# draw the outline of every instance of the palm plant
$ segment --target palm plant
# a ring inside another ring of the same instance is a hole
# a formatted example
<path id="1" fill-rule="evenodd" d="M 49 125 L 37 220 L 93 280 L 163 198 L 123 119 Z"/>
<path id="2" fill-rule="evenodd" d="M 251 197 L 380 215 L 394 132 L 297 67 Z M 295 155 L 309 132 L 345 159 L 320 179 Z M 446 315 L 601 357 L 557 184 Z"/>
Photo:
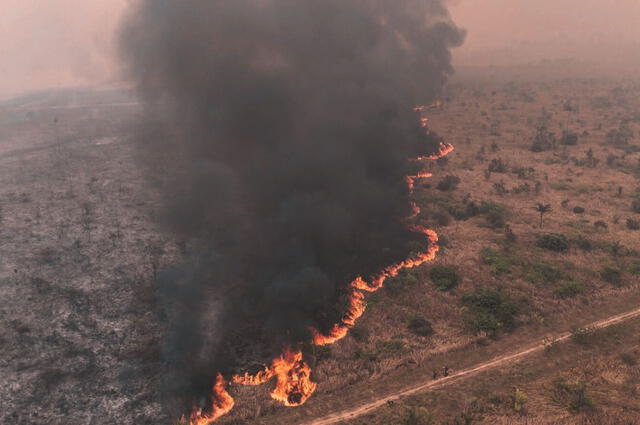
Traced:
<path id="1" fill-rule="evenodd" d="M 540 226 L 542 229 L 543 225 L 543 218 L 545 214 L 552 211 L 552 209 L 551 204 L 547 204 L 537 203 L 534 208 L 540 215 Z"/>

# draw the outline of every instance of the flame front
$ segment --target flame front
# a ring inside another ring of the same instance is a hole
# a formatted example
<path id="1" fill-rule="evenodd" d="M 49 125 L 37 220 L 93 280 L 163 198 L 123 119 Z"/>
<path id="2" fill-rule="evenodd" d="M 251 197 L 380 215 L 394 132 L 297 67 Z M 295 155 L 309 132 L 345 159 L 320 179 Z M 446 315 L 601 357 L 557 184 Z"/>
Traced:
<path id="1" fill-rule="evenodd" d="M 226 390 L 227 382 L 221 374 L 218 373 L 211 398 L 212 407 L 210 412 L 208 413 L 203 412 L 202 409 L 194 409 L 190 417 L 189 425 L 208 425 L 212 423 L 222 416 L 231 411 L 235 404 L 234 400 Z"/>
<path id="2" fill-rule="evenodd" d="M 313 394 L 316 388 L 317 384 L 311 381 L 310 377 L 311 373 L 311 369 L 303 360 L 302 351 L 292 351 L 287 347 L 281 356 L 273 361 L 272 369 L 277 379 L 276 388 L 272 391 L 271 396 L 273 399 L 279 401 L 286 406 L 299 406 L 305 403 L 309 397 Z"/>
<path id="3" fill-rule="evenodd" d="M 401 262 L 387 267 L 368 281 L 359 276 L 350 283 L 349 304 L 340 321 L 332 326 L 326 335 L 315 329 L 311 329 L 313 344 L 318 346 L 332 344 L 345 337 L 364 313 L 366 308 L 365 292 L 374 292 L 382 288 L 386 279 L 397 276 L 400 270 L 414 268 L 434 259 L 439 250 L 437 233 L 432 230 L 409 222 L 420 214 L 420 209 L 415 202 L 411 202 L 412 213 L 407 219 L 407 226 L 411 231 L 425 235 L 428 243 L 425 251 Z M 273 360 L 271 365 L 253 375 L 248 373 L 233 376 L 232 382 L 240 385 L 259 386 L 276 377 L 276 386 L 270 397 L 286 406 L 299 406 L 305 403 L 314 392 L 317 384 L 311 381 L 311 369 L 303 360 L 303 352 L 286 347 L 280 357 Z M 211 398 L 212 407 L 210 413 L 203 413 L 201 409 L 194 409 L 190 419 L 189 425 L 209 425 L 230 411 L 234 405 L 234 400 L 226 390 L 227 384 L 222 375 L 218 374 Z M 447 155 L 455 149 L 452 145 L 441 143 L 437 154 L 412 158 L 411 161 L 434 160 Z M 411 195 L 415 187 L 416 180 L 432 177 L 431 173 L 423 171 L 405 178 Z M 421 106 L 413 109 L 421 114 L 420 125 L 428 132 L 428 118 L 422 115 L 426 108 Z M 430 108 L 439 107 L 439 103 L 434 103 Z"/>
<path id="4" fill-rule="evenodd" d="M 340 322 L 333 325 L 326 335 L 312 328 L 312 340 L 315 345 L 326 345 L 331 344 L 345 337 L 349 331 L 363 314 L 367 305 L 364 299 L 364 292 L 374 292 L 382 288 L 386 279 L 397 276 L 400 270 L 414 268 L 434 259 L 439 250 L 438 241 L 438 235 L 434 231 L 423 226 L 408 223 L 407 227 L 413 232 L 425 234 L 428 244 L 425 252 L 420 253 L 413 257 L 387 267 L 381 272 L 371 278 L 369 282 L 359 276 L 350 283 L 352 290 L 350 297 L 350 304 Z M 451 153 L 455 149 L 452 145 L 441 143 L 437 154 L 410 159 L 415 162 L 427 159 L 435 160 Z M 411 195 L 414 190 L 416 180 L 432 177 L 431 173 L 423 170 L 415 175 L 406 176 L 406 182 Z M 420 125 L 428 132 L 428 118 L 422 115 L 426 109 L 423 105 L 413 109 L 421 114 Z M 415 202 L 411 202 L 412 213 L 406 220 L 411 221 L 420 214 L 420 209 Z M 440 104 L 434 103 L 431 108 L 440 106 Z"/>

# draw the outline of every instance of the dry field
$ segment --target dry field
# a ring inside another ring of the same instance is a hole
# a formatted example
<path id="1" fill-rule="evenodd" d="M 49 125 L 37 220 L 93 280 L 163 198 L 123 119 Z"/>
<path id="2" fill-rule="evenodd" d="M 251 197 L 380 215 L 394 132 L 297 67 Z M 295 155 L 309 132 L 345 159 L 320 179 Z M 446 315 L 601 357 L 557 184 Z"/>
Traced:
<path id="1" fill-rule="evenodd" d="M 306 405 L 295 409 L 281 407 L 268 398 L 269 386 L 231 389 L 238 406 L 221 424 L 297 424 L 395 392 L 431 378 L 445 366 L 460 370 L 541 339 L 640 306 L 640 235 L 638 194 L 640 170 L 640 85 L 630 82 L 592 81 L 561 81 L 554 83 L 502 83 L 461 81 L 451 85 L 443 106 L 429 110 L 431 127 L 457 148 L 447 159 L 427 164 L 435 177 L 419 182 L 415 197 L 424 212 L 418 218 L 443 236 L 443 249 L 436 261 L 388 282 L 386 288 L 368 298 L 367 312 L 350 336 L 329 348 L 305 348 L 319 389 Z M 174 420 L 162 397 L 162 332 L 167 313 L 154 283 L 158 271 L 174 263 L 188 248 L 160 232 L 154 222 L 159 212 L 157 189 L 162 182 L 141 174 L 135 164 L 135 151 L 130 141 L 137 105 L 113 94 L 75 94 L 62 98 L 38 97 L 0 106 L 0 330 L 0 422 L 8 424 L 159 424 Z M 598 333 L 576 332 L 577 338 L 521 364 L 482 375 L 451 387 L 398 402 L 354 424 L 537 424 L 608 423 L 602 418 L 619 416 L 618 424 L 640 422 L 639 369 L 638 320 Z M 521 409 L 515 409 L 516 387 L 527 396 Z M 551 205 L 540 225 L 536 204 Z M 568 404 L 576 393 L 585 395 L 577 410 Z M 531 151 L 537 133 L 539 153 Z"/>

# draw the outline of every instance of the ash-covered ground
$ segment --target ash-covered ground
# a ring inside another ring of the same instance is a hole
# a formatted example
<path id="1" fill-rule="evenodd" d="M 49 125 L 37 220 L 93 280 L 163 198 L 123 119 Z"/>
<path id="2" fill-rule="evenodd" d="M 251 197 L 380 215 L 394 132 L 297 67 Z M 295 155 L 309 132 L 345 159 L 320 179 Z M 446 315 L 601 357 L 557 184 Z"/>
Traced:
<path id="1" fill-rule="evenodd" d="M 156 191 L 160 183 L 138 173 L 131 139 L 131 126 L 138 112 L 136 101 L 121 92 L 72 89 L 34 94 L 0 104 L 0 300 L 0 424 L 55 424 L 76 425 L 169 423 L 170 419 L 164 415 L 160 393 L 162 364 L 159 338 L 163 321 L 154 298 L 154 274 L 185 248 L 166 238 L 154 226 Z"/>

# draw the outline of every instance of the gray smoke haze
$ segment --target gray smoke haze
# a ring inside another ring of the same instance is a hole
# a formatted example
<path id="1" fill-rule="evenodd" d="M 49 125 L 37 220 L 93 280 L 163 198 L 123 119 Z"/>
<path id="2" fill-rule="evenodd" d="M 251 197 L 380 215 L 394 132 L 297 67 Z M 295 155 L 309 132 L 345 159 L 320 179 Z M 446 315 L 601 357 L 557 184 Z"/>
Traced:
<path id="1" fill-rule="evenodd" d="M 253 360 L 268 360 L 286 344 L 308 341 L 310 325 L 325 330 L 340 317 L 346 285 L 358 275 L 369 276 L 391 263 L 407 257 L 417 242 L 424 247 L 424 238 L 406 230 L 402 220 L 411 212 L 405 178 L 415 165 L 408 158 L 437 151 L 439 138 L 425 134 L 412 107 L 435 101 L 452 70 L 450 48 L 460 45 L 465 35 L 450 20 L 440 0 L 223 0 L 143 0 L 127 18 L 121 34 L 122 52 L 127 72 L 150 107 L 139 139 L 145 162 L 164 176 L 168 229 L 194 241 L 191 261 L 164 273 L 158 284 L 160 295 L 171 305 L 169 319 L 171 326 L 166 353 L 173 368 L 172 382 L 178 382 L 177 392 L 189 388 L 190 397 L 207 391 L 216 371 L 231 372 Z"/>

